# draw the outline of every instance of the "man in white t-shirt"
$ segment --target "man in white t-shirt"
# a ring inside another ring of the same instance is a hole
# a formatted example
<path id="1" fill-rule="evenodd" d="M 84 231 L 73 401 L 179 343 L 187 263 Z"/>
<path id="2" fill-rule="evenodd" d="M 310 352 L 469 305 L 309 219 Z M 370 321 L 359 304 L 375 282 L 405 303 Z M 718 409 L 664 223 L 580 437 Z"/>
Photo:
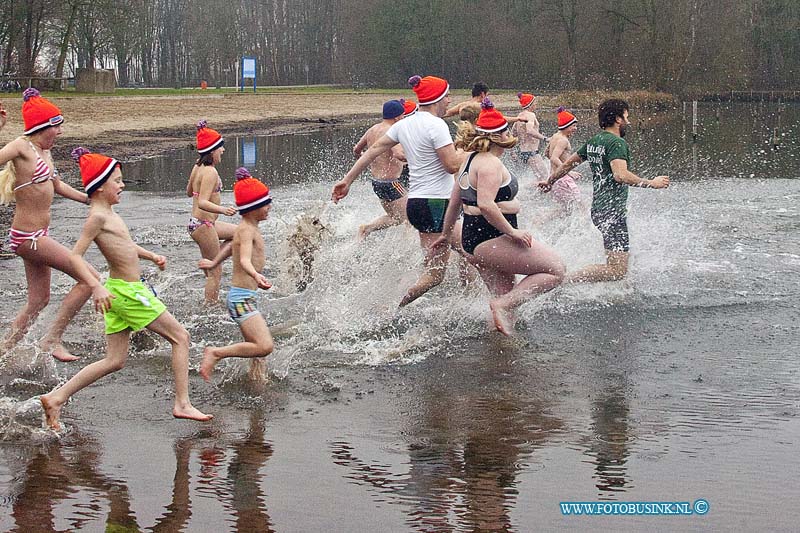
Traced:
<path id="1" fill-rule="evenodd" d="M 419 232 L 421 245 L 425 251 L 425 271 L 400 302 L 401 307 L 407 305 L 432 288 L 440 284 L 444 277 L 449 256 L 449 248 L 442 246 L 434 248 L 432 244 L 441 234 L 444 217 L 454 182 L 452 176 L 459 168 L 460 162 L 446 123 L 441 119 L 450 103 L 449 86 L 446 80 L 432 76 L 421 77 L 414 76 L 408 80 L 419 100 L 419 111 L 392 125 L 387 132 L 364 153 L 342 180 L 335 184 L 332 193 L 332 200 L 337 203 L 348 194 L 350 185 L 369 165 L 379 155 L 399 143 L 403 148 L 409 169 L 409 189 L 406 213 L 409 221 Z"/>

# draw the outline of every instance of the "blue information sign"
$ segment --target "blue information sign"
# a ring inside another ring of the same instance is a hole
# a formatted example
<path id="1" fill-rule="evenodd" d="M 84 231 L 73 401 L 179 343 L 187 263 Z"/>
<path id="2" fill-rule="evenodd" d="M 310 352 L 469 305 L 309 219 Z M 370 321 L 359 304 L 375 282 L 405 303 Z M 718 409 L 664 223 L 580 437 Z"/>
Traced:
<path id="1" fill-rule="evenodd" d="M 256 57 L 247 57 L 243 56 L 241 60 L 241 69 L 240 90 L 243 91 L 244 87 L 245 79 L 252 79 L 254 92 L 256 92 Z"/>

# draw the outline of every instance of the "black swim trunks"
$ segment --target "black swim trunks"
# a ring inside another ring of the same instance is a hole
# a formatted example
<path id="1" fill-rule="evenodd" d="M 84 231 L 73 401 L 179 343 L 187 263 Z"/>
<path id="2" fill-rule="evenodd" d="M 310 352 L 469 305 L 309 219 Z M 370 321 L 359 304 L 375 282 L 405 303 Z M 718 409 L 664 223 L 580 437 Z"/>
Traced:
<path id="1" fill-rule="evenodd" d="M 604 249 L 608 251 L 625 252 L 629 252 L 629 236 L 626 218 L 626 214 L 612 210 L 607 211 L 592 211 L 591 216 L 593 223 L 601 233 L 604 245 Z"/>
<path id="2" fill-rule="evenodd" d="M 522 163 L 527 164 L 530 158 L 538 154 L 538 150 L 534 151 L 520 151 L 519 155 Z"/>
<path id="3" fill-rule="evenodd" d="M 449 203 L 449 199 L 427 198 L 408 198 L 406 210 L 407 217 L 412 226 L 421 233 L 441 233 L 443 228 L 443 223 L 446 210 Z"/>

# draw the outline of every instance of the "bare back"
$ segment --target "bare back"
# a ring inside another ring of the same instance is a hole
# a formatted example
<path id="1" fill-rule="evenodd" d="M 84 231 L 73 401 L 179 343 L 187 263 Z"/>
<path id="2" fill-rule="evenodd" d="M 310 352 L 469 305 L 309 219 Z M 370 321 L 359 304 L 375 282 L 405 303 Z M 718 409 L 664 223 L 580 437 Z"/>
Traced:
<path id="1" fill-rule="evenodd" d="M 534 134 L 539 134 L 539 122 L 534 112 L 526 110 L 521 112 L 518 116 L 521 120 L 514 124 L 513 131 L 515 135 L 519 138 L 519 150 L 525 152 L 534 152 L 539 149 L 540 141 Z M 526 120 L 526 122 L 521 121 Z"/>
<path id="2" fill-rule="evenodd" d="M 208 201 L 217 205 L 220 205 L 221 180 L 215 167 L 210 165 L 207 166 L 195 164 L 189 178 L 189 187 L 193 197 L 192 212 L 192 216 L 198 219 L 215 222 L 219 216 L 219 214 L 205 210 L 200 207 L 201 200 Z"/>
<path id="3" fill-rule="evenodd" d="M 403 162 L 393 157 L 391 150 L 387 150 L 376 157 L 369 167 L 371 174 L 375 180 L 386 181 L 395 181 L 400 175 L 404 166 Z M 382 137 L 390 127 L 389 123 L 381 122 L 368 129 L 364 136 L 364 140 L 369 148 Z"/>
<path id="4" fill-rule="evenodd" d="M 545 153 L 545 157 L 551 162 L 551 167 L 554 171 L 569 158 L 572 154 L 571 144 L 568 137 L 559 131 L 551 137 L 550 142 Z"/>
<path id="5" fill-rule="evenodd" d="M 250 249 L 249 260 L 256 272 L 261 272 L 265 265 L 265 243 L 263 237 L 258 229 L 258 226 L 241 222 L 236 228 L 234 235 L 233 242 L 232 259 L 233 269 L 231 282 L 232 286 L 247 289 L 256 290 L 258 286 L 257 282 L 244 269 L 242 265 L 242 249 Z M 249 244 L 249 246 L 243 246 L 243 244 Z"/>

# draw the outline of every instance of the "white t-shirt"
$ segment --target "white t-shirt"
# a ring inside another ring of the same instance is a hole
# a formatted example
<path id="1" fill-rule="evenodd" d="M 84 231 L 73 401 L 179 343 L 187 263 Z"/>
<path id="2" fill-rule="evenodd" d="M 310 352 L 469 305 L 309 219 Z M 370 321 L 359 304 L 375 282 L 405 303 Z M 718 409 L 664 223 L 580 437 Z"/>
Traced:
<path id="1" fill-rule="evenodd" d="M 405 153 L 409 169 L 409 198 L 449 198 L 454 184 L 453 175 L 446 171 L 436 151 L 438 149 L 453 143 L 448 127 L 444 120 L 428 112 L 418 111 L 417 113 L 401 120 L 390 127 L 386 134 L 391 139 L 401 144 Z"/>

